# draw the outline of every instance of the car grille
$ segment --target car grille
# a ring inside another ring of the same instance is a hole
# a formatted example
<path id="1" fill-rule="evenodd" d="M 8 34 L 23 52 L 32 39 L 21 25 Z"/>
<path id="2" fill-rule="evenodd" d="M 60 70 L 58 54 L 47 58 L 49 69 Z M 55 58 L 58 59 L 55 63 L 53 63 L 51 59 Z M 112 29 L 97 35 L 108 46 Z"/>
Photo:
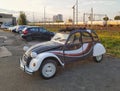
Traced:
<path id="1" fill-rule="evenodd" d="M 23 59 L 26 63 L 27 61 L 27 56 L 25 55 L 24 54 Z"/>
<path id="2" fill-rule="evenodd" d="M 24 54 L 23 59 L 26 64 L 26 66 L 29 66 L 29 64 L 32 59 L 32 58 L 26 55 L 25 56 Z"/>

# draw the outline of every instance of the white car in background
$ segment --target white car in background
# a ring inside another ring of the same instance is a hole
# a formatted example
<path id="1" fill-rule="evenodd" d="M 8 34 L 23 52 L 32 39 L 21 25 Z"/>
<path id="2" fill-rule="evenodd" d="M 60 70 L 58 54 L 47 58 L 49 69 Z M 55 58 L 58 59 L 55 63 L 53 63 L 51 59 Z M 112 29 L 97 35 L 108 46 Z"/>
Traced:
<path id="1" fill-rule="evenodd" d="M 9 27 L 8 30 L 10 30 L 12 32 L 16 30 L 17 26 L 11 26 L 13 27 Z"/>

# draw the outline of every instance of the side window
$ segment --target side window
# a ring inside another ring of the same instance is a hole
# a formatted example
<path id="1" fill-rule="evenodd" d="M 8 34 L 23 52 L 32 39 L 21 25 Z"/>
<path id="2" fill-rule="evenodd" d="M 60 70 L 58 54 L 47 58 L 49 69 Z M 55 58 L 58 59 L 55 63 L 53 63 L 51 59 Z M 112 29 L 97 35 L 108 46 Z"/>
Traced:
<path id="1" fill-rule="evenodd" d="M 80 42 L 81 35 L 78 31 L 77 33 L 72 34 L 69 38 L 67 42 L 66 49 L 69 50 L 75 50 L 80 48 L 81 46 L 81 40 Z"/>
<path id="2" fill-rule="evenodd" d="M 34 27 L 29 29 L 31 30 L 29 31 L 34 32 L 38 32 L 38 28 L 36 27 Z"/>
<path id="3" fill-rule="evenodd" d="M 96 33 L 94 32 L 92 32 L 92 36 L 94 40 L 94 41 L 98 41 L 99 39 Z"/>
<path id="4" fill-rule="evenodd" d="M 48 31 L 43 28 L 39 28 L 39 31 L 43 33 L 47 32 Z"/>
<path id="5" fill-rule="evenodd" d="M 88 32 L 82 32 L 82 42 L 85 43 L 92 42 L 92 38 Z"/>

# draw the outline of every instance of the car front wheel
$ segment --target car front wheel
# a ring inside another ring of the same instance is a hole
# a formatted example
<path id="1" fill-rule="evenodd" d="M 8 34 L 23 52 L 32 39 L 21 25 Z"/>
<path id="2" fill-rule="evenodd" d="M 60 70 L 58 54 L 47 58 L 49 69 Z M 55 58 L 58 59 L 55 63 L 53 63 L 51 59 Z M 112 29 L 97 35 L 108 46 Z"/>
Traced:
<path id="1" fill-rule="evenodd" d="M 46 60 L 42 63 L 40 71 L 41 75 L 44 79 L 49 79 L 55 76 L 57 69 L 57 65 L 56 61 L 52 60 L 48 59 L 50 60 Z"/>
<path id="2" fill-rule="evenodd" d="M 103 55 L 99 55 L 92 58 L 96 61 L 94 62 L 98 62 L 98 63 L 102 61 L 103 57 Z"/>

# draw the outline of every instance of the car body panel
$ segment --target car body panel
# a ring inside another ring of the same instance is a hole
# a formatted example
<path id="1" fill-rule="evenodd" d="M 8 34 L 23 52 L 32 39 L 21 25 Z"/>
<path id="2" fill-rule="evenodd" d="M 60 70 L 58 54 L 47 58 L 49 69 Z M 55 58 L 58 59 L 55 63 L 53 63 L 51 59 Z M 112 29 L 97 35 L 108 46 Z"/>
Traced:
<path id="1" fill-rule="evenodd" d="M 98 56 L 102 54 L 106 53 L 106 51 L 104 47 L 101 43 L 96 43 L 94 46 L 93 52 L 93 56 Z"/>

